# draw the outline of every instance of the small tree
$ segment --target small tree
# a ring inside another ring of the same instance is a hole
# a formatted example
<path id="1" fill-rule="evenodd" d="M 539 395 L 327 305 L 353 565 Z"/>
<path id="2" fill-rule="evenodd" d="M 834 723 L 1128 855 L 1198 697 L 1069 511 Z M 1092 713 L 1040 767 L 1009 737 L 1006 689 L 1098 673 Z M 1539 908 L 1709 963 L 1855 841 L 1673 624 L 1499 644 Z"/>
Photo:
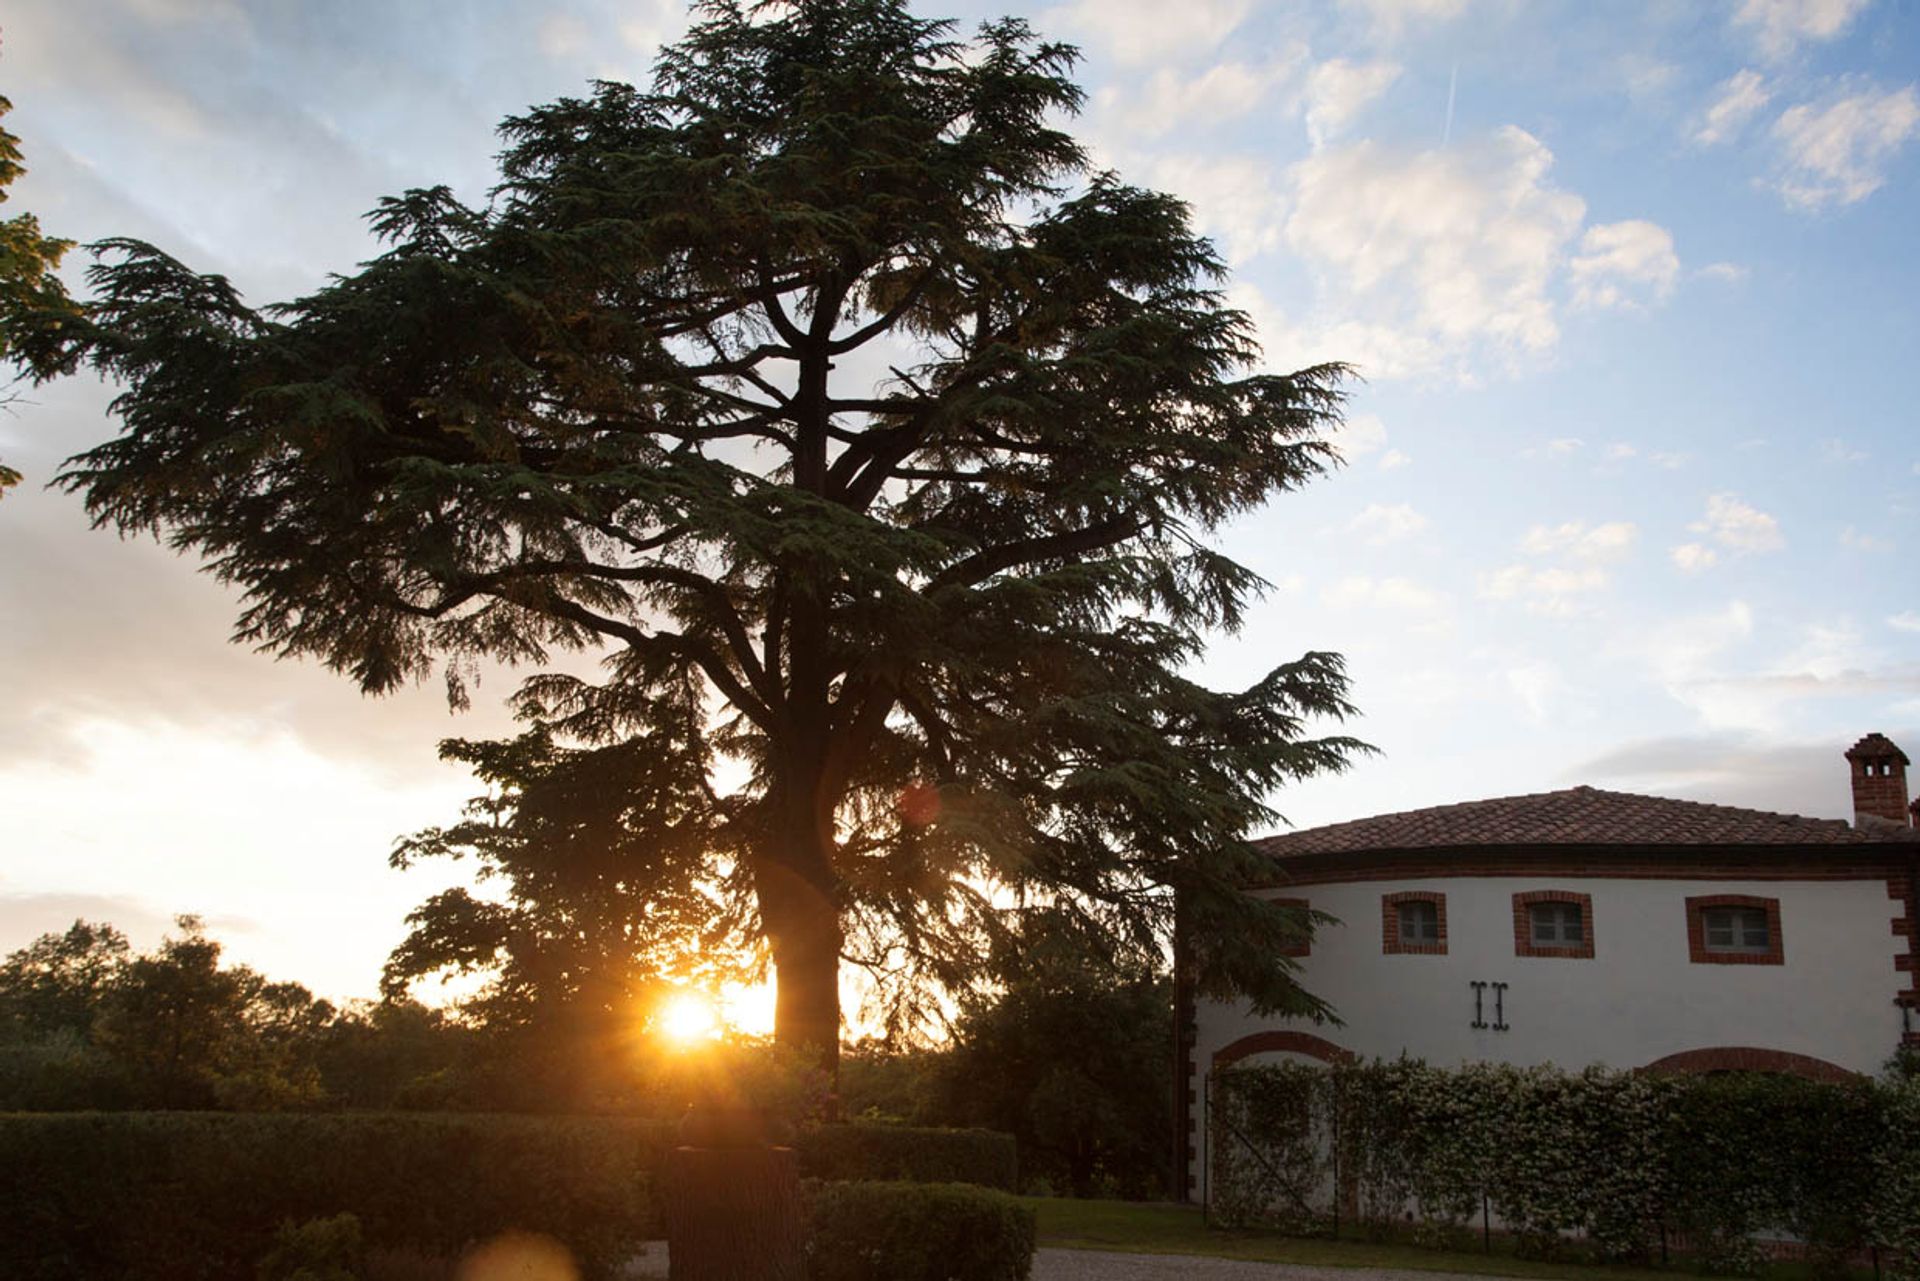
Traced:
<path id="1" fill-rule="evenodd" d="M 121 978 L 132 952 L 124 934 L 109 924 L 77 920 L 65 932 L 45 934 L 0 961 L 0 1036 L 8 1041 L 27 1042 L 63 1035 L 83 1041 L 88 1037 L 105 998 Z"/>
<path id="2" fill-rule="evenodd" d="M 843 957 L 885 976 L 892 1014 L 910 1021 L 924 980 L 964 986 L 1013 902 L 1053 904 L 1122 955 L 1157 955 L 1182 896 L 1201 990 L 1246 993 L 1261 1011 L 1315 1012 L 1281 952 L 1300 922 L 1240 889 L 1262 866 L 1247 839 L 1276 784 L 1345 765 L 1354 741 L 1303 736 L 1307 720 L 1349 712 L 1338 656 L 1309 653 L 1241 691 L 1215 692 L 1189 676 L 1210 629 L 1238 627 L 1262 581 L 1205 541 L 1219 525 L 1322 473 L 1342 369 L 1260 374 L 1250 323 L 1218 291 L 1224 267 L 1176 199 L 1085 172 L 1082 149 L 1050 121 L 1080 104 L 1070 50 L 1007 18 L 965 40 L 895 0 L 705 1 L 687 38 L 662 52 L 651 92 L 612 82 L 505 122 L 501 185 L 481 209 L 434 187 L 384 201 L 372 219 L 389 252 L 305 298 L 263 310 L 148 244 L 106 241 L 85 326 L 28 327 L 27 355 L 44 377 L 85 364 L 121 381 L 121 435 L 72 461 L 63 478 L 102 524 L 164 533 L 245 593 L 237 637 L 282 655 L 315 655 L 377 694 L 442 665 L 456 705 L 479 659 L 540 664 L 557 648 L 603 651 L 604 679 L 545 673 L 521 687 L 520 714 L 570 743 L 627 747 L 637 786 L 662 767 L 708 778 L 722 757 L 745 766 L 745 784 L 723 796 L 697 785 L 665 813 L 609 796 L 635 831 L 659 835 L 690 804 L 709 838 L 698 858 L 653 864 L 667 901 L 699 889 L 768 946 L 778 975 L 777 1037 L 835 1058 Z"/>
<path id="3" fill-rule="evenodd" d="M 939 1065 L 939 1105 L 944 1121 L 1011 1131 L 1019 1142 L 1022 1174 L 1044 1176 L 1074 1196 L 1097 1196 L 1103 1188 L 1128 1196 L 1152 1195 L 1166 1187 L 1166 1155 L 1170 1148 L 1173 1024 L 1171 983 L 1161 975 L 1087 953 L 1069 929 L 1043 916 L 1030 923 L 1024 939 L 1007 948 L 994 967 L 1005 985 L 992 994 L 971 998 L 955 1022 L 952 1046 Z"/>

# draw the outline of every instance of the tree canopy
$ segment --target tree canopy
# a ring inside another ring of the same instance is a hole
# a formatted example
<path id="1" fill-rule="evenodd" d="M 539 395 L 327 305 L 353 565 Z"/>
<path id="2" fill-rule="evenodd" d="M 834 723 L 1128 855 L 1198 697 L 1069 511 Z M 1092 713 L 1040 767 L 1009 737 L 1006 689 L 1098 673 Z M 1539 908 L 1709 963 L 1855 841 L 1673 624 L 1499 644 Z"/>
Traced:
<path id="1" fill-rule="evenodd" d="M 38 325 L 53 325 L 75 316 L 78 311 L 55 272 L 72 242 L 42 235 L 37 219 L 29 213 L 0 220 L 0 318 L 36 316 Z M 7 188 L 25 172 L 19 138 L 0 126 L 0 204 L 8 200 Z M 0 363 L 13 356 L 16 338 L 11 325 L 0 319 Z M 22 479 L 20 473 L 0 463 L 0 495 Z M 0 95 L 0 118 L 12 110 L 12 102 Z"/>
<path id="2" fill-rule="evenodd" d="M 24 353 L 43 377 L 89 366 L 121 382 L 119 435 L 71 461 L 62 478 L 103 525 L 159 533 L 242 590 L 237 637 L 277 654 L 315 656 L 375 694 L 440 670 L 457 705 L 483 660 L 550 667 L 522 684 L 516 709 L 558 748 L 529 757 L 549 794 L 571 774 L 608 798 L 598 828 L 511 806 L 532 858 L 601 861 L 569 884 L 631 909 L 647 945 L 714 943 L 688 916 L 698 897 L 742 947 L 764 940 L 778 975 L 777 1036 L 834 1055 L 842 960 L 869 967 L 903 1020 L 928 982 L 964 987 L 1026 908 L 1044 904 L 1109 955 L 1157 956 L 1170 937 L 1177 891 L 1201 989 L 1246 994 L 1263 1010 L 1321 1014 L 1281 952 L 1310 923 L 1240 891 L 1261 866 L 1249 840 L 1278 784 L 1343 765 L 1361 745 L 1311 724 L 1350 713 L 1340 658 L 1310 652 L 1242 690 L 1211 690 L 1190 675 L 1210 633 L 1239 626 L 1263 582 L 1207 541 L 1222 525 L 1325 471 L 1344 368 L 1262 373 L 1250 320 L 1223 301 L 1223 264 L 1179 200 L 1088 169 L 1082 148 L 1054 123 L 1080 105 L 1072 50 L 1005 18 L 967 37 L 892 0 L 705 1 L 646 89 L 608 82 L 504 122 L 500 184 L 482 206 L 435 186 L 384 200 L 370 218 L 387 251 L 305 297 L 265 308 L 141 241 L 103 242 L 84 323 L 24 328 Z M 602 656 L 598 679 L 550 669 L 570 649 Z"/>

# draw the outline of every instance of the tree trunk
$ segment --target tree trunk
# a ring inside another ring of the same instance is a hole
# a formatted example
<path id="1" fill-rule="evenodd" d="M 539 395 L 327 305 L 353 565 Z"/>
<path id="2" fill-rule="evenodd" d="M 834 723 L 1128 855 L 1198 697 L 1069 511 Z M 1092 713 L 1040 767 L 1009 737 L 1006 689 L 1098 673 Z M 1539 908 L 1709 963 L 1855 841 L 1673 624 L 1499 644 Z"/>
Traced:
<path id="1" fill-rule="evenodd" d="M 778 1045 L 801 1052 L 818 1064 L 837 1088 L 840 1018 L 838 976 L 842 940 L 838 908 L 830 894 L 784 865 L 765 860 L 757 870 L 757 892 L 772 951 L 776 974 L 775 1039 Z"/>

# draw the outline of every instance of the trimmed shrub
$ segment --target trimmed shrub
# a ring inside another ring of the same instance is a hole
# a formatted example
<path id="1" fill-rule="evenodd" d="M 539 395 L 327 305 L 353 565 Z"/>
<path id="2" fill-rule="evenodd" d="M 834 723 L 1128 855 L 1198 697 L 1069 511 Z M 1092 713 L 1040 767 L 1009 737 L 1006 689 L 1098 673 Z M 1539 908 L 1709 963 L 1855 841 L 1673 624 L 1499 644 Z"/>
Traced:
<path id="1" fill-rule="evenodd" d="M 898 1182 L 808 1183 L 803 1187 L 808 1223 L 808 1260 L 810 1281 L 1027 1281 L 1035 1245 L 1035 1212 L 1007 1193 L 971 1185 Z"/>
<path id="2" fill-rule="evenodd" d="M 247 1275 L 271 1247 L 276 1225 L 344 1213 L 358 1216 L 368 1248 L 396 1248 L 445 1255 L 510 1228 L 546 1233 L 567 1245 L 587 1276 L 604 1275 L 647 1236 L 646 1154 L 660 1127 L 601 1119 L 406 1115 L 268 1115 L 125 1113 L 0 1115 L 0 1276 L 25 1279 L 109 1276 L 137 1281 L 209 1281 Z"/>
<path id="3" fill-rule="evenodd" d="M 801 1133 L 795 1143 L 803 1177 L 825 1180 L 864 1180 L 970 1184 L 1010 1191 L 1018 1189 L 1016 1146 L 1012 1135 L 980 1129 L 942 1129 L 858 1123 L 822 1127 Z"/>
<path id="4" fill-rule="evenodd" d="M 329 1218 L 310 1220 L 302 1224 L 285 1223 L 276 1231 L 271 1251 L 261 1260 L 257 1272 L 258 1281 L 357 1281 L 363 1258 L 362 1238 L 358 1218 L 350 1213 Z"/>

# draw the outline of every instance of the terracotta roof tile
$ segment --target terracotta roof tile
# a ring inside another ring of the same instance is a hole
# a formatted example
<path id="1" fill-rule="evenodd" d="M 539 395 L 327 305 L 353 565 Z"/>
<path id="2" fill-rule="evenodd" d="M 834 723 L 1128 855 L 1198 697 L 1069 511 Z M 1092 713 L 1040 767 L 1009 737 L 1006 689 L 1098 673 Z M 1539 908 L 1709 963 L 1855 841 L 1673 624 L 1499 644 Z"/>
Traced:
<path id="1" fill-rule="evenodd" d="M 1264 852 L 1280 857 L 1329 853 L 1469 847 L 1580 845 L 1673 846 L 1851 846 L 1920 840 L 1920 830 L 1887 824 L 1860 831 L 1842 820 L 1829 820 L 1580 787 L 1557 791 L 1445 805 L 1312 828 L 1271 837 L 1259 843 Z"/>

